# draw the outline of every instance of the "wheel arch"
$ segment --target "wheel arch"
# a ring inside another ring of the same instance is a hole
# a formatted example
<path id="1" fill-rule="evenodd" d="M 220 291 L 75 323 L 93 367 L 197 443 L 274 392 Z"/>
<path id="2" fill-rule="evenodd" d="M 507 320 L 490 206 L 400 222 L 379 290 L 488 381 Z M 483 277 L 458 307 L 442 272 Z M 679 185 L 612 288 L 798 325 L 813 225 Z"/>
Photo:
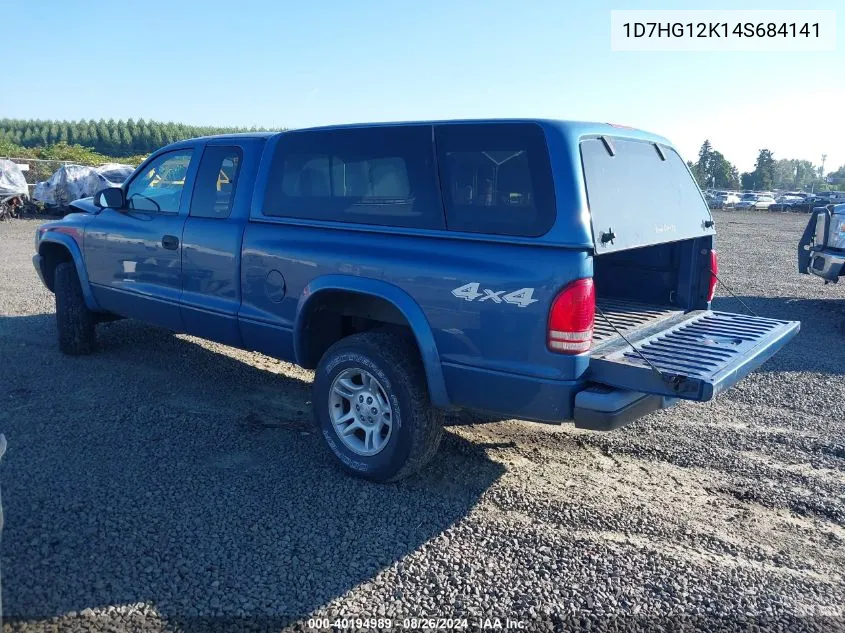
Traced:
<path id="1" fill-rule="evenodd" d="M 55 268 L 62 262 L 72 262 L 78 275 L 84 299 L 88 308 L 94 311 L 101 311 L 94 297 L 82 256 L 77 243 L 71 236 L 61 233 L 51 231 L 44 234 L 39 243 L 38 252 L 42 257 L 40 265 L 43 279 L 45 284 L 51 292 L 54 291 L 54 278 Z"/>
<path id="2" fill-rule="evenodd" d="M 413 336 L 421 357 L 427 381 L 428 392 L 433 405 L 440 407 L 450 407 L 450 402 L 446 388 L 439 356 L 431 328 L 421 308 L 412 297 L 400 288 L 387 282 L 373 279 L 342 275 L 327 275 L 314 280 L 305 287 L 299 299 L 294 328 L 294 351 L 297 364 L 307 368 L 315 367 L 325 348 L 340 337 L 335 337 L 316 343 L 309 332 L 309 323 L 328 302 L 336 302 L 338 297 L 352 300 L 356 307 L 365 306 L 368 310 L 372 310 L 376 320 L 383 323 L 407 326 Z"/>

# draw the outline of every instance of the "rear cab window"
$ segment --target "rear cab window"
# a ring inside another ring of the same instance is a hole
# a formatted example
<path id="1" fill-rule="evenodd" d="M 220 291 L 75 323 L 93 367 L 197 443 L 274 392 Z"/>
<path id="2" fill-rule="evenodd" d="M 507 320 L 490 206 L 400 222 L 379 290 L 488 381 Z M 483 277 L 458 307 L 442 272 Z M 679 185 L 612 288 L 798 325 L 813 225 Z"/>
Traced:
<path id="1" fill-rule="evenodd" d="M 539 236 L 545 234 L 555 221 L 555 201 L 552 174 L 544 133 L 539 125 L 531 123 L 473 123 L 434 126 L 440 181 L 448 229 L 456 231 L 517 236 Z"/>
<path id="2" fill-rule="evenodd" d="M 206 147 L 201 159 L 191 202 L 189 216 L 196 217 L 223 219 L 228 218 L 231 212 L 235 189 L 242 159 L 242 151 L 239 147 L 210 145 Z"/>
<path id="3" fill-rule="evenodd" d="M 430 229 L 444 228 L 443 212 L 437 190 L 431 126 L 427 125 L 328 129 L 285 133 L 279 138 L 271 165 L 262 214 L 269 216 Z"/>

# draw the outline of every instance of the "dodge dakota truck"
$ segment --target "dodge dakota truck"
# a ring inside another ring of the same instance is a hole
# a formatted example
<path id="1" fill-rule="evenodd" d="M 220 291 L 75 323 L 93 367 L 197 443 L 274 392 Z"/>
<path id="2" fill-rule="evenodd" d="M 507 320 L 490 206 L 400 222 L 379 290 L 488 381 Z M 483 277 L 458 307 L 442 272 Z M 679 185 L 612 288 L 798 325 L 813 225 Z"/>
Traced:
<path id="1" fill-rule="evenodd" d="M 436 454 L 445 410 L 464 408 L 522 420 L 557 423 L 572 420 L 578 428 L 611 430 L 678 400 L 708 401 L 759 366 L 797 333 L 800 323 L 710 310 L 717 274 L 714 220 L 684 161 L 666 139 L 620 125 L 545 120 L 488 120 L 353 125 L 202 138 L 174 143 L 152 154 L 123 185 L 72 203 L 77 212 L 37 228 L 34 264 L 44 284 L 55 294 L 59 348 L 68 355 L 93 352 L 98 322 L 124 316 L 313 368 L 313 416 L 328 449 L 345 470 L 375 481 L 394 481 L 417 471 Z"/>

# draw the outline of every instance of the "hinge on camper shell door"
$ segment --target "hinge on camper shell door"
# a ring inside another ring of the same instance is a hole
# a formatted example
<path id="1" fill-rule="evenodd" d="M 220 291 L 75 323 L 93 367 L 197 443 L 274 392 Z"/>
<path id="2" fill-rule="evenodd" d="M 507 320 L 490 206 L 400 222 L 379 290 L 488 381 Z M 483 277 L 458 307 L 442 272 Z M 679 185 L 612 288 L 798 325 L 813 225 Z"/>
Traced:
<path id="1" fill-rule="evenodd" d="M 617 237 L 611 226 L 607 231 L 602 231 L 600 238 L 601 244 L 606 245 L 609 241 L 612 245 L 616 237 Z"/>

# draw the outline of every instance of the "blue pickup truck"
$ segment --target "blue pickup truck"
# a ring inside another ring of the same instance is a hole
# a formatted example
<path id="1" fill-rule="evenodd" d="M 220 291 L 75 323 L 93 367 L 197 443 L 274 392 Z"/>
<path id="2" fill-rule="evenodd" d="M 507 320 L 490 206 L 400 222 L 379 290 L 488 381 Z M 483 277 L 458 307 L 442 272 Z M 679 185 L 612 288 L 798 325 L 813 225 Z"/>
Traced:
<path id="1" fill-rule="evenodd" d="M 797 333 L 800 323 L 709 310 L 717 275 L 713 217 L 684 162 L 666 139 L 622 126 L 545 120 L 488 120 L 354 125 L 203 138 L 174 143 L 152 154 L 122 186 L 73 203 L 75 213 L 37 228 L 34 264 L 45 285 L 55 293 L 59 347 L 68 355 L 93 352 L 98 321 L 128 317 L 316 369 L 312 397 L 315 420 L 330 451 L 345 469 L 375 481 L 393 481 L 415 472 L 437 452 L 445 409 L 468 408 L 504 417 L 555 423 L 572 419 L 577 427 L 608 431 L 680 399 L 708 401 L 763 363 Z"/>

